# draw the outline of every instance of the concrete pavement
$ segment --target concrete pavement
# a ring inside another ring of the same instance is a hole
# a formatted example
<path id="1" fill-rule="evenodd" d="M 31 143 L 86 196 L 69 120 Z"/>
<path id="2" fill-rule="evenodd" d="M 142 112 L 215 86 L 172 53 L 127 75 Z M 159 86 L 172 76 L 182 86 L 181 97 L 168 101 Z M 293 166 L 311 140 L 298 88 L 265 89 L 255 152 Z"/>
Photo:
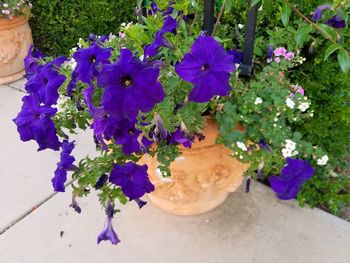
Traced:
<path id="1" fill-rule="evenodd" d="M 144 262 L 175 263 L 236 262 L 281 263 L 298 262 L 319 263 L 326 262 L 345 263 L 350 262 L 350 223 L 317 209 L 301 208 L 294 201 L 280 202 L 270 189 L 253 181 L 250 194 L 245 194 L 242 187 L 231 195 L 223 205 L 211 212 L 200 216 L 184 217 L 169 215 L 148 204 L 140 211 L 134 203 L 119 207 L 123 212 L 116 215 L 113 222 L 118 235 L 122 242 L 115 247 L 106 242 L 96 245 L 96 237 L 103 228 L 105 217 L 93 192 L 88 198 L 78 200 L 82 210 L 81 214 L 75 213 L 69 206 L 71 199 L 70 189 L 65 193 L 55 195 L 41 206 L 15 224 L 0 236 L 0 263 L 70 263 L 119 262 L 123 263 Z M 19 140 L 15 125 L 11 121 L 20 109 L 23 86 L 23 81 L 0 87 L 0 175 L 2 188 L 0 192 L 0 230 L 5 228 L 38 203 L 52 194 L 51 179 L 59 155 L 51 151 L 37 152 L 35 142 L 24 143 Z M 94 145 L 91 139 L 91 132 L 89 131 L 77 137 L 77 148 L 74 152 L 78 157 L 94 153 Z"/>

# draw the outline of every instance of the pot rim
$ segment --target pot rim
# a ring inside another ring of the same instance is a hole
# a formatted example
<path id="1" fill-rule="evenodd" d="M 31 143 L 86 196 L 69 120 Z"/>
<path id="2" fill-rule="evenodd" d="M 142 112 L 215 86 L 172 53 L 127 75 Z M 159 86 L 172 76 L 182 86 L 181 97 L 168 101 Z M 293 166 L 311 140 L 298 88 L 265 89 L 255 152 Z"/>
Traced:
<path id="1" fill-rule="evenodd" d="M 9 29 L 11 28 L 20 26 L 24 24 L 28 23 L 29 17 L 27 16 L 18 16 L 14 17 L 12 18 L 14 19 L 0 18 L 0 31 Z"/>

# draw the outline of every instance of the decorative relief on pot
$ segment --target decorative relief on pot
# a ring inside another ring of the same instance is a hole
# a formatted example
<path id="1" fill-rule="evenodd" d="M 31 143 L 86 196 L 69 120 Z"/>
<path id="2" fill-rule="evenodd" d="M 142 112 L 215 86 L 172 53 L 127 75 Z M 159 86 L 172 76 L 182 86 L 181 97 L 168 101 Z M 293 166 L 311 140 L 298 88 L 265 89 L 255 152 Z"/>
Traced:
<path id="1" fill-rule="evenodd" d="M 174 161 L 170 166 L 171 172 L 171 177 L 162 179 L 156 171 L 158 164 L 157 160 L 148 156 L 143 158 L 140 162 L 148 164 L 150 179 L 155 186 L 155 191 L 148 195 L 150 199 L 156 206 L 170 213 L 182 215 L 191 215 L 203 213 L 213 209 L 219 205 L 225 200 L 229 193 L 234 191 L 241 184 L 244 172 L 249 166 L 238 161 L 231 156 L 231 151 L 222 145 L 215 144 L 215 140 L 218 135 L 218 129 L 214 121 L 207 119 L 207 125 L 203 132 L 207 139 L 201 142 L 196 141 L 191 148 L 181 148 L 182 153 L 181 158 Z"/>
<path id="2" fill-rule="evenodd" d="M 24 17 L 18 17 L 11 20 L 0 19 L 0 84 L 2 84 L 14 81 L 22 77 L 24 68 L 24 63 L 23 61 L 32 42 L 31 31 L 28 24 L 28 19 Z"/>

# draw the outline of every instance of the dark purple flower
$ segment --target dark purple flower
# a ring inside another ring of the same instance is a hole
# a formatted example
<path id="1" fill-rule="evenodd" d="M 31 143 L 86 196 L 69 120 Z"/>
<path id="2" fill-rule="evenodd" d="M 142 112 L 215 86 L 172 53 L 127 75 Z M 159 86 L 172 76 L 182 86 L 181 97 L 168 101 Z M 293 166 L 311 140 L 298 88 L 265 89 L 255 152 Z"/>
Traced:
<path id="1" fill-rule="evenodd" d="M 26 74 L 26 78 L 28 79 L 28 78 L 36 73 L 37 73 L 39 67 L 41 67 L 41 65 L 39 63 L 40 59 L 44 58 L 45 56 L 44 54 L 40 53 L 41 52 L 32 45 L 30 45 L 27 56 L 25 57 L 24 62 Z"/>
<path id="2" fill-rule="evenodd" d="M 160 47 L 170 47 L 172 46 L 170 42 L 164 37 L 162 32 L 158 31 L 152 44 L 149 44 L 144 47 L 144 58 L 156 56 Z"/>
<path id="3" fill-rule="evenodd" d="M 240 64 L 242 62 L 243 58 L 243 52 L 240 51 L 236 49 L 232 49 L 234 50 L 227 50 L 227 53 L 233 56 L 233 63 L 236 64 Z"/>
<path id="4" fill-rule="evenodd" d="M 280 176 L 271 176 L 269 179 L 272 188 L 276 193 L 279 199 L 283 200 L 287 200 L 292 199 L 296 197 L 300 189 L 305 182 L 310 179 L 314 172 L 314 169 L 306 160 L 298 159 L 287 158 L 287 164 L 282 170 Z"/>
<path id="5" fill-rule="evenodd" d="M 132 200 L 137 199 L 141 197 L 146 193 L 150 193 L 150 192 L 154 191 L 154 186 L 149 180 L 147 172 L 148 167 L 145 165 L 141 166 L 136 164 L 132 162 L 129 162 L 125 164 L 115 164 L 110 176 L 109 181 L 114 184 L 121 187 L 123 193 Z"/>
<path id="6" fill-rule="evenodd" d="M 76 60 L 77 64 L 76 70 L 79 78 L 82 82 L 90 84 L 95 77 L 97 77 L 99 71 L 104 64 L 110 64 L 109 59 L 111 55 L 111 49 L 107 48 L 104 48 L 93 42 L 89 48 L 84 48 L 80 49 L 73 54 L 73 58 Z"/>
<path id="7" fill-rule="evenodd" d="M 200 36 L 194 43 L 191 49 L 191 53 L 186 54 L 181 62 L 175 66 L 176 73 L 183 79 L 194 84 L 194 87 L 189 95 L 189 100 L 196 102 L 208 102 L 214 95 L 227 96 L 231 88 L 229 84 L 230 74 L 234 69 L 233 56 L 228 54 L 224 49 L 215 39 L 209 36 Z"/>
<path id="8" fill-rule="evenodd" d="M 98 78 L 98 85 L 105 88 L 102 98 L 102 102 L 105 112 L 118 119 L 127 118 L 131 120 L 135 119 L 139 111 L 147 112 L 153 109 L 156 103 L 163 101 L 165 94 L 162 86 L 158 81 L 159 69 L 153 67 L 146 63 L 141 62 L 138 58 L 134 57 L 132 53 L 129 49 L 122 49 L 120 55 L 119 59 L 116 63 L 104 66 Z"/>
<path id="9" fill-rule="evenodd" d="M 330 6 L 327 4 L 323 4 L 325 5 L 318 6 L 316 10 L 314 11 L 313 16 L 313 20 L 316 21 L 320 20 L 322 16 L 324 10 L 329 9 L 330 9 Z"/>
<path id="10" fill-rule="evenodd" d="M 38 143 L 39 147 L 38 151 L 40 151 L 48 148 L 54 150 L 59 150 L 60 144 L 56 132 L 56 128 L 54 124 L 50 118 L 55 115 L 57 111 L 56 109 L 46 106 L 41 106 L 40 102 L 37 98 L 32 95 L 26 96 L 22 98 L 23 103 L 21 111 L 13 121 L 17 126 L 17 130 L 20 135 L 21 140 L 24 141 L 34 140 Z"/>
<path id="11" fill-rule="evenodd" d="M 267 61 L 268 63 L 272 62 L 273 52 L 274 54 L 274 49 L 272 45 L 269 45 L 267 49 Z"/>
<path id="12" fill-rule="evenodd" d="M 72 170 L 74 168 L 73 163 L 75 159 L 71 154 L 71 153 L 74 148 L 74 140 L 73 142 L 69 142 L 66 140 L 62 143 L 61 147 L 62 151 L 60 155 L 60 162 L 57 163 L 57 167 L 55 171 L 55 175 L 52 179 L 51 181 L 55 192 L 64 192 L 65 188 L 64 183 L 66 182 L 67 178 L 67 172 L 68 170 Z"/>
<path id="13" fill-rule="evenodd" d="M 25 88 L 28 93 L 33 94 L 43 103 L 47 106 L 50 106 L 57 103 L 57 100 L 59 97 L 58 89 L 64 82 L 66 78 L 65 76 L 60 74 L 54 67 L 62 61 L 53 61 L 40 68 L 37 74 L 31 77 L 26 84 Z"/>
<path id="14" fill-rule="evenodd" d="M 74 211 L 80 214 L 81 213 L 81 209 L 75 198 L 75 196 L 73 196 L 72 201 L 72 202 L 69 207 L 71 207 L 75 210 Z"/>
<path id="15" fill-rule="evenodd" d="M 71 77 L 71 79 L 67 86 L 67 96 L 71 96 L 71 95 L 73 91 L 76 87 L 77 83 L 79 80 L 79 74 L 77 70 L 73 70 Z"/>
<path id="16" fill-rule="evenodd" d="M 181 144 L 186 148 L 190 148 L 192 145 L 193 140 L 194 142 L 194 137 L 187 134 L 179 128 L 177 128 L 177 130 L 173 133 L 171 134 L 169 139 L 168 142 L 170 144 Z"/>
<path id="17" fill-rule="evenodd" d="M 260 148 L 268 152 L 272 153 L 272 149 L 271 148 L 267 142 L 265 140 L 261 139 L 258 144 L 259 144 Z"/>
<path id="18" fill-rule="evenodd" d="M 137 153 L 141 151 L 140 143 L 138 142 L 138 138 L 141 133 L 135 126 L 136 122 L 134 121 L 130 121 L 126 119 L 123 119 L 116 123 L 116 129 L 113 137 L 114 137 L 116 145 L 117 144 L 122 145 L 122 149 L 125 155 L 130 155 L 133 153 Z"/>
<path id="19" fill-rule="evenodd" d="M 149 10 L 148 15 L 153 15 L 159 12 L 160 10 L 156 2 L 154 1 L 152 1 L 150 5 L 151 9 Z"/>
<path id="20" fill-rule="evenodd" d="M 108 175 L 106 174 L 102 174 L 98 179 L 94 187 L 97 190 L 102 188 L 108 180 Z"/>
<path id="21" fill-rule="evenodd" d="M 136 202 L 140 209 L 145 205 L 147 204 L 147 202 L 140 199 L 134 199 L 135 203 Z"/>
<path id="22" fill-rule="evenodd" d="M 178 26 L 178 22 L 173 18 L 171 16 L 167 16 L 164 21 L 163 24 L 163 25 L 159 32 L 164 33 L 168 33 L 176 34 L 176 30 Z"/>
<path id="23" fill-rule="evenodd" d="M 91 33 L 89 35 L 88 41 L 91 42 L 104 43 L 104 42 L 109 40 L 109 36 L 102 35 L 98 36 L 95 35 Z"/>
<path id="24" fill-rule="evenodd" d="M 105 241 L 109 240 L 114 245 L 120 242 L 120 241 L 116 233 L 113 228 L 112 221 L 113 216 L 115 212 L 114 209 L 114 208 L 110 202 L 108 202 L 106 209 L 106 214 L 107 216 L 103 231 L 100 233 L 97 239 L 97 243 L 99 244 L 100 242 L 104 240 Z"/>
<path id="25" fill-rule="evenodd" d="M 330 26 L 337 29 L 342 28 L 344 28 L 346 25 L 345 21 L 338 15 L 336 15 L 326 21 L 325 23 Z"/>

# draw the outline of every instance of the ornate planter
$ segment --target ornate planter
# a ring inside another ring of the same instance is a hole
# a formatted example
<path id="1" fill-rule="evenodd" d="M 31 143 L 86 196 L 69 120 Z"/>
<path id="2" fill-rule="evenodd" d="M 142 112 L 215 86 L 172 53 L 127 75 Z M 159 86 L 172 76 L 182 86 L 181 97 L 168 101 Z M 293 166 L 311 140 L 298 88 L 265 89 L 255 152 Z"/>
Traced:
<path id="1" fill-rule="evenodd" d="M 183 215 L 195 215 L 207 212 L 222 204 L 231 192 L 235 191 L 242 181 L 244 172 L 249 166 L 238 161 L 231 156 L 232 151 L 222 145 L 214 144 L 219 132 L 216 122 L 208 118 L 203 133 L 206 139 L 200 142 L 196 138 L 196 142 L 190 148 L 181 147 L 182 155 L 175 160 L 171 165 L 171 178 L 163 178 L 158 174 L 157 169 L 158 163 L 156 159 L 147 155 L 140 161 L 147 164 L 150 179 L 155 186 L 155 191 L 148 195 L 151 201 L 158 207 L 172 214 Z"/>
<path id="2" fill-rule="evenodd" d="M 30 28 L 28 24 L 28 17 L 16 17 L 10 20 L 6 19 L 0 18 L 0 84 L 10 83 L 19 79 L 23 77 L 24 73 L 24 63 L 23 61 L 27 53 L 29 47 L 33 42 Z"/>

